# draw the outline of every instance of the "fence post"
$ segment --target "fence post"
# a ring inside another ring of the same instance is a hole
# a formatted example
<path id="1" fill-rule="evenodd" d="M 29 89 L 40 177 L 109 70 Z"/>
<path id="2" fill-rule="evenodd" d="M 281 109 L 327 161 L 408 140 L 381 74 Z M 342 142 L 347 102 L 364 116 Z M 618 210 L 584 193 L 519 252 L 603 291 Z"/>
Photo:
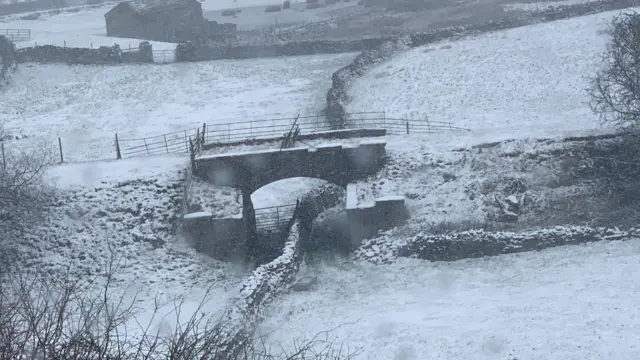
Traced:
<path id="1" fill-rule="evenodd" d="M 206 140 L 205 134 L 206 132 L 206 123 L 203 123 L 202 134 L 201 144 L 204 144 Z"/>
<path id="2" fill-rule="evenodd" d="M 116 152 L 116 159 L 119 160 L 121 159 L 121 150 L 119 144 L 118 136 L 116 132 L 115 134 L 115 138 Z"/>
<path id="3" fill-rule="evenodd" d="M 58 137 L 59 146 L 60 156 L 61 161 L 59 162 L 63 163 L 64 162 L 62 148 L 61 139 L 62 138 Z"/>
<path id="4" fill-rule="evenodd" d="M 146 138 L 143 138 L 144 143 L 147 153 L 147 155 L 149 155 L 149 151 L 148 146 L 146 140 Z"/>
<path id="5" fill-rule="evenodd" d="M 0 141 L 2 153 L 3 168 L 6 168 L 6 159 L 5 154 L 4 141 Z"/>
<path id="6" fill-rule="evenodd" d="M 167 153 L 169 153 L 168 146 L 167 142 L 166 135 L 163 135 L 166 149 Z"/>
<path id="7" fill-rule="evenodd" d="M 279 230 L 280 226 L 280 222 L 279 211 L 279 207 L 276 207 L 276 219 L 277 227 Z"/>
<path id="8" fill-rule="evenodd" d="M 184 130 L 185 139 L 186 151 L 189 152 L 189 146 L 188 141 L 187 132 L 188 131 Z"/>
<path id="9" fill-rule="evenodd" d="M 409 123 L 407 120 L 406 125 L 406 134 L 409 134 Z"/>
<path id="10" fill-rule="evenodd" d="M 228 136 L 227 141 L 231 141 L 230 132 L 231 132 L 230 129 L 230 123 L 227 123 L 228 131 Z"/>
<path id="11" fill-rule="evenodd" d="M 66 41 L 67 40 L 63 41 L 64 48 L 66 48 Z"/>

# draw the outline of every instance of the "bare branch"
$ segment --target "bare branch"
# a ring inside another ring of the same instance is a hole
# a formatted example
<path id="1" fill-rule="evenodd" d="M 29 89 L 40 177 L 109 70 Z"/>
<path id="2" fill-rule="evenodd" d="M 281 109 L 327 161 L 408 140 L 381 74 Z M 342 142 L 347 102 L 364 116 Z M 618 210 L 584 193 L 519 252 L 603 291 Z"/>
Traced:
<path id="1" fill-rule="evenodd" d="M 603 123 L 610 123 L 619 127 L 625 127 L 636 126 L 640 116 L 640 14 L 634 13 L 621 14 L 612 20 L 610 32 L 611 38 L 602 57 L 602 67 L 591 80 L 591 85 L 587 90 L 591 98 L 590 105 L 592 111 L 598 115 Z"/>

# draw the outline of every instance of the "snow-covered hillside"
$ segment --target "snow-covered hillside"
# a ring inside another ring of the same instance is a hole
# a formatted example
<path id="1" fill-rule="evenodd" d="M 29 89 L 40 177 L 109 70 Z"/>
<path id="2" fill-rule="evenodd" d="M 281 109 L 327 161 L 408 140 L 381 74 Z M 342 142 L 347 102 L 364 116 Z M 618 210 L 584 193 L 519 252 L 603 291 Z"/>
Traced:
<path id="1" fill-rule="evenodd" d="M 407 117 L 451 122 L 457 126 L 473 129 L 474 133 L 516 137 L 531 136 L 553 136 L 570 132 L 586 132 L 600 130 L 600 125 L 588 106 L 588 97 L 585 90 L 588 84 L 588 77 L 596 71 L 600 60 L 599 54 L 604 51 L 607 35 L 603 33 L 612 17 L 621 11 L 614 11 L 594 15 L 518 28 L 506 31 L 491 33 L 460 41 L 439 43 L 417 48 L 400 54 L 370 70 L 363 78 L 356 79 L 348 90 L 350 101 L 346 106 L 349 112 L 371 109 L 385 110 L 389 117 Z"/>
<path id="2" fill-rule="evenodd" d="M 180 63 L 165 65 L 135 65 L 106 67 L 24 64 L 12 76 L 10 85 L 0 92 L 0 121 L 12 135 L 30 137 L 19 142 L 33 144 L 39 138 L 55 144 L 57 136 L 62 137 L 63 149 L 69 161 L 114 158 L 114 137 L 117 132 L 120 139 L 145 137 L 202 126 L 202 123 L 231 122 L 270 118 L 295 117 L 298 113 L 305 115 L 318 113 L 324 106 L 324 96 L 330 85 L 332 72 L 348 63 L 356 54 L 331 55 L 191 63 Z"/>
<path id="3" fill-rule="evenodd" d="M 69 268 L 73 274 L 79 274 L 85 280 L 102 286 L 101 275 L 113 255 L 120 265 L 114 280 L 114 297 L 123 296 L 129 301 L 136 297 L 136 303 L 142 310 L 139 320 L 145 325 L 150 319 L 154 297 L 170 301 L 175 297 L 185 296 L 182 319 L 190 317 L 202 299 L 206 300 L 205 308 L 208 314 L 215 317 L 220 315 L 232 297 L 237 295 L 238 286 L 249 272 L 241 265 L 221 262 L 196 252 L 186 240 L 177 234 L 175 228 L 179 214 L 184 172 L 188 159 L 183 156 L 163 156 L 136 159 L 60 165 L 49 169 L 46 174 L 47 183 L 56 185 L 58 189 L 57 201 L 52 206 L 47 221 L 33 226 L 24 242 L 14 244 L 22 247 L 23 265 L 32 268 L 37 267 L 43 272 L 56 273 Z M 173 310 L 172 302 L 161 309 L 159 319 Z M 172 326 L 174 322 L 170 316 L 162 320 Z"/>
<path id="4" fill-rule="evenodd" d="M 307 293 L 289 293 L 270 309 L 270 315 L 261 328 L 269 347 L 291 351 L 295 338 L 311 338 L 320 332 L 329 331 L 319 335 L 353 350 L 362 349 L 356 359 L 386 360 L 391 359 L 415 360 L 422 359 L 576 359 L 632 359 L 640 356 L 636 335 L 640 329 L 640 310 L 635 302 L 635 295 L 640 289 L 640 281 L 633 275 L 640 265 L 640 239 L 626 242 L 612 242 L 556 248 L 538 252 L 446 263 L 434 263 L 405 259 L 390 265 L 374 266 L 367 264 L 327 264 L 318 268 L 319 282 L 317 289 Z"/>

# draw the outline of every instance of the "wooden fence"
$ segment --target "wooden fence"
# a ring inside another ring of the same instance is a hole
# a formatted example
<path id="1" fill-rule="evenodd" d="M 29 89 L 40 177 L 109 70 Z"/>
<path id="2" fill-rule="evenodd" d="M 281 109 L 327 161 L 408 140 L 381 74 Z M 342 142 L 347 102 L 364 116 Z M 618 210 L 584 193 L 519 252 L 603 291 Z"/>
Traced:
<path id="1" fill-rule="evenodd" d="M 7 37 L 10 41 L 14 42 L 25 41 L 29 41 L 31 38 L 31 30 L 29 29 L 0 29 L 0 35 Z"/>

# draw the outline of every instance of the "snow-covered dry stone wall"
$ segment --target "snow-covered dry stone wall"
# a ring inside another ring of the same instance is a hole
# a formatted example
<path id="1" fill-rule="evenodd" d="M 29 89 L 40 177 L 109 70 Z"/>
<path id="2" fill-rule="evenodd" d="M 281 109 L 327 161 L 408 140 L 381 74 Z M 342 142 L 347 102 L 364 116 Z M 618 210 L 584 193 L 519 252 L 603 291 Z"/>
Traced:
<path id="1" fill-rule="evenodd" d="M 266 306 L 284 289 L 289 285 L 293 283 L 297 275 L 302 258 L 299 243 L 301 223 L 296 219 L 290 229 L 289 234 L 281 255 L 271 262 L 257 268 L 244 283 L 240 291 L 240 295 L 233 302 L 233 306 L 227 314 L 220 326 L 224 333 L 225 338 L 223 351 L 225 359 L 235 359 L 246 343 L 252 340 L 253 331 L 256 327 Z"/>
<path id="2" fill-rule="evenodd" d="M 640 229 L 631 229 L 627 231 L 623 231 L 613 228 L 596 228 L 577 226 L 567 226 L 516 233 L 512 232 L 488 232 L 481 230 L 477 230 L 441 235 L 434 235 L 423 233 L 408 239 L 387 235 L 365 241 L 361 247 L 353 254 L 356 259 L 369 261 L 375 263 L 389 263 L 398 257 L 407 257 L 423 259 L 433 261 L 453 261 L 463 259 L 540 250 L 552 247 L 566 245 L 573 245 L 604 240 L 621 240 L 640 237 Z"/>
<path id="3" fill-rule="evenodd" d="M 138 50 L 122 52 L 118 46 L 108 47 L 101 47 L 96 49 L 86 48 L 63 47 L 50 45 L 45 45 L 22 48 L 18 50 L 17 55 L 18 62 L 23 63 L 27 62 L 48 63 L 85 64 L 93 65 L 98 64 L 143 63 L 153 63 L 153 56 L 152 45 L 147 42 L 142 42 Z"/>

